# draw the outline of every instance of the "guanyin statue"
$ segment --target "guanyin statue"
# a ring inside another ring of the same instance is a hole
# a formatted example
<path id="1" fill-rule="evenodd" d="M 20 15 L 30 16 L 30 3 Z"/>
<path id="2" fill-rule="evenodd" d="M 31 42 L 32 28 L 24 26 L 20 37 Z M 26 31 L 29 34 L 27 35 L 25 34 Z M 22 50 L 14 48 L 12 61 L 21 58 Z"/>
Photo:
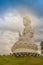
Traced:
<path id="1" fill-rule="evenodd" d="M 34 32 L 31 26 L 31 22 L 28 16 L 27 16 L 23 17 L 23 19 L 24 28 L 23 32 L 18 32 L 19 34 L 19 40 L 13 45 L 12 49 L 11 49 L 13 53 L 20 53 L 18 54 L 26 52 L 27 53 L 31 52 L 32 54 L 32 52 L 37 53 L 38 49 L 38 48 L 34 41 Z"/>

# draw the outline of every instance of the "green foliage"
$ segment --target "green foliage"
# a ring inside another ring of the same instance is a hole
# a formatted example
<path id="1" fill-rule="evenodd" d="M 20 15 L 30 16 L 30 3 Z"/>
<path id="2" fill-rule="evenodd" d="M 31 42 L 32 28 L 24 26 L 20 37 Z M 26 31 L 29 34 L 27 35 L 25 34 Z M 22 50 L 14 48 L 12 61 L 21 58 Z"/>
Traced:
<path id="1" fill-rule="evenodd" d="M 43 42 L 42 41 L 40 45 L 43 46 Z"/>
<path id="2" fill-rule="evenodd" d="M 6 56 L 0 56 L 0 65 L 43 65 L 43 57 L 31 57 L 33 56 L 29 57 L 30 56 L 23 57 L 19 57 L 8 55 Z"/>
<path id="3" fill-rule="evenodd" d="M 40 46 L 41 44 L 41 50 L 43 50 L 43 42 L 41 42 Z"/>

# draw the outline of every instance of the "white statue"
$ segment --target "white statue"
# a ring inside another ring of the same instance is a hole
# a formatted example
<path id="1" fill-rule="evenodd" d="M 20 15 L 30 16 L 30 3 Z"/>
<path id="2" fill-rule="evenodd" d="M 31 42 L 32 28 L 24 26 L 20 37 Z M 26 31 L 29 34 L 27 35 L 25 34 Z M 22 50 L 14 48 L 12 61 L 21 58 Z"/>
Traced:
<path id="1" fill-rule="evenodd" d="M 19 32 L 19 40 L 14 44 L 12 48 L 12 52 L 13 52 L 17 49 L 26 48 L 24 49 L 29 49 L 38 50 L 37 46 L 34 41 L 34 34 L 33 30 L 31 26 L 31 22 L 28 16 L 24 16 L 26 17 L 23 17 L 23 23 L 25 28 L 24 29 L 21 35 L 21 32 Z"/>
<path id="2" fill-rule="evenodd" d="M 25 42 L 29 44 L 29 43 L 31 44 L 31 43 L 34 43 L 34 42 L 32 42 L 32 41 L 35 41 L 33 40 L 33 36 L 34 36 L 33 29 L 32 29 L 30 24 L 31 24 L 31 21 L 29 20 L 28 17 L 25 17 L 23 18 L 23 23 L 25 27 L 24 30 L 21 35 L 21 32 L 19 32 L 19 39 L 20 41 L 23 41 L 23 44 Z M 31 40 L 31 43 L 29 42 Z"/>

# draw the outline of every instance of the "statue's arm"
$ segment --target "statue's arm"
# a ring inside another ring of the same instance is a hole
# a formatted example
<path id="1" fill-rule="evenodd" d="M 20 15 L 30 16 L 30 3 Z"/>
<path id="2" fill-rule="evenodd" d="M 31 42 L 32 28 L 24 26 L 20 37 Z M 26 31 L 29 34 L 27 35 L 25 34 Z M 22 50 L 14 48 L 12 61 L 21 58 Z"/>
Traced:
<path id="1" fill-rule="evenodd" d="M 20 32 L 19 30 L 19 37 L 23 36 L 24 35 L 25 35 L 26 30 L 24 28 L 24 31 Z"/>

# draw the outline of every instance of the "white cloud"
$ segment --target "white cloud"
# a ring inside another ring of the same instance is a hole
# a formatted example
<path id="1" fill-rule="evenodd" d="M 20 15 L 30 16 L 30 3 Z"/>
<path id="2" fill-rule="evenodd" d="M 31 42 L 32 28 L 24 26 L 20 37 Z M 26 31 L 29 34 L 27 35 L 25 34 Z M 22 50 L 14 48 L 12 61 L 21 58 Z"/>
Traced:
<path id="1" fill-rule="evenodd" d="M 22 31 L 24 26 L 23 27 L 23 22 L 22 18 L 19 13 L 15 12 L 6 12 L 3 16 L 3 18 L 0 18 L 0 53 L 2 54 L 6 53 L 4 54 L 9 53 L 11 52 L 11 48 L 12 46 L 15 42 L 16 41 L 18 40 L 18 35 L 17 31 Z M 6 51 L 6 52 L 5 53 L 5 51 Z"/>
<path id="2" fill-rule="evenodd" d="M 23 25 L 23 20 L 21 14 L 17 13 L 19 12 L 14 11 L 12 12 L 5 12 L 5 15 L 4 13 L 3 18 L 0 18 L 0 52 L 1 54 L 6 53 L 10 53 L 11 52 L 11 48 L 13 44 L 14 44 L 17 39 L 18 41 L 19 35 L 18 37 L 18 33 L 15 32 L 20 31 L 22 31 L 24 26 Z M 43 29 L 43 17 L 42 19 L 40 18 L 39 18 L 33 14 L 29 12 L 28 14 L 30 18 L 32 24 L 31 24 L 35 30 L 35 39 L 37 42 L 37 39 L 39 43 L 42 39 L 43 41 L 43 31 L 42 33 Z"/>
<path id="3" fill-rule="evenodd" d="M 0 18 L 0 29 L 7 30 L 15 31 L 19 31 L 23 30 L 23 24 L 22 20 L 23 22 L 22 18 L 19 13 L 13 12 L 7 12 L 9 13 L 5 12 L 8 14 L 4 14 L 4 17 L 2 18 Z M 16 15 L 15 16 L 15 14 L 16 14 Z"/>
<path id="4" fill-rule="evenodd" d="M 18 33 L 15 33 L 10 31 L 4 31 L 3 34 L 0 33 L 0 50 L 2 50 L 0 51 L 1 55 L 2 53 L 6 53 L 7 52 L 7 53 L 10 53 L 11 52 L 11 47 L 12 47 L 12 45 L 17 41 L 19 36 L 18 36 Z M 0 31 L 1 33 L 2 31 Z M 6 52 L 5 51 L 6 50 Z M 4 52 L 3 51 L 4 51 Z M 9 52 L 8 52 L 9 51 Z"/>

